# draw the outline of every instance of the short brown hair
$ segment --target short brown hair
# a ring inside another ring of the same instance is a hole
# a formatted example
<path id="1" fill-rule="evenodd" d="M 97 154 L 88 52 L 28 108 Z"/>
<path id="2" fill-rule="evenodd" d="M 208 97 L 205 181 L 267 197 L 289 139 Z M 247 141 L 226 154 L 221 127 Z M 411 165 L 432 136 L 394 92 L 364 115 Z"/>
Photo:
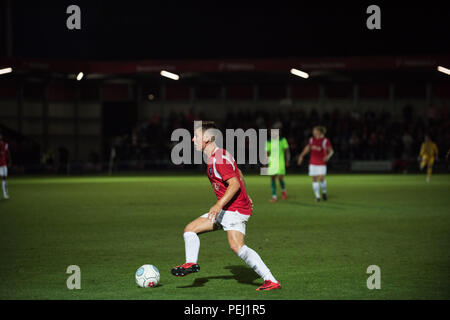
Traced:
<path id="1" fill-rule="evenodd" d="M 312 129 L 316 129 L 319 130 L 324 136 L 326 133 L 326 128 L 323 126 L 316 126 Z"/>
<path id="2" fill-rule="evenodd" d="M 214 121 L 197 121 L 196 122 L 194 126 L 194 130 L 201 129 L 202 133 L 202 136 L 207 130 L 212 129 L 217 129 Z M 213 142 L 215 141 L 215 137 L 213 134 L 210 141 Z M 199 124 L 198 122 L 200 122 Z"/>
<path id="3" fill-rule="evenodd" d="M 216 126 L 214 121 L 195 121 L 197 122 L 194 127 L 195 130 L 201 128 L 202 130 L 202 132 L 204 132 L 209 129 L 216 129 Z M 198 123 L 199 122 L 201 123 Z"/>

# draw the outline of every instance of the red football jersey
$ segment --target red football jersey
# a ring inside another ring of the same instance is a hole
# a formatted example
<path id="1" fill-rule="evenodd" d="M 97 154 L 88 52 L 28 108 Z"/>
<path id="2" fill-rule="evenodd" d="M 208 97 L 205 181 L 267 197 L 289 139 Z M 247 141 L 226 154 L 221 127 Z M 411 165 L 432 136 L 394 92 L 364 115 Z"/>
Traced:
<path id="1" fill-rule="evenodd" d="M 232 155 L 225 150 L 217 147 L 208 159 L 207 164 L 207 174 L 214 192 L 215 192 L 218 200 L 224 195 L 228 186 L 227 182 L 225 181 L 233 177 L 237 177 L 240 184 L 240 189 L 228 203 L 223 208 L 223 210 L 236 211 L 245 215 L 252 215 L 252 206 L 244 185 L 239 173 L 237 165 Z"/>
<path id="2" fill-rule="evenodd" d="M 3 141 L 3 142 L 0 143 L 0 166 L 6 166 L 7 164 L 6 159 L 6 155 L 9 151 L 8 146 L 8 144 Z"/>
<path id="3" fill-rule="evenodd" d="M 327 155 L 327 151 L 330 147 L 331 149 L 331 144 L 329 140 L 325 137 L 317 139 L 313 137 L 311 137 L 309 141 L 310 149 L 311 147 L 310 164 L 313 165 L 326 165 L 326 164 L 323 160 L 323 158 Z"/>

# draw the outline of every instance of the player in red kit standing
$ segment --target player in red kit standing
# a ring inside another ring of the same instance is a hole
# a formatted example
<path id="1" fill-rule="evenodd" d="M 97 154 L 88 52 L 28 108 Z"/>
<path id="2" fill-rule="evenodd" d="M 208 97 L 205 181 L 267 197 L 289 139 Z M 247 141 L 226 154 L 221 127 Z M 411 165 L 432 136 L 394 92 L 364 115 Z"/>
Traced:
<path id="1" fill-rule="evenodd" d="M 317 202 L 320 201 L 320 189 L 322 189 L 322 197 L 325 202 L 327 199 L 327 193 L 325 176 L 327 171 L 327 167 L 326 164 L 332 156 L 334 152 L 329 139 L 325 137 L 326 129 L 322 126 L 315 126 L 313 129 L 313 137 L 310 138 L 308 145 L 306 145 L 298 159 L 298 165 L 301 165 L 304 157 L 307 153 L 311 152 L 309 167 L 309 176 L 312 176 L 313 181 L 312 184 L 315 197 Z"/>
<path id="2" fill-rule="evenodd" d="M 7 183 L 8 169 L 11 165 L 11 157 L 8 145 L 3 139 L 3 137 L 1 133 L 0 134 L 0 178 L 2 182 L 2 186 L 3 194 L 5 199 L 9 199 L 8 188 Z"/>
<path id="3" fill-rule="evenodd" d="M 231 154 L 217 146 L 215 142 L 215 137 L 212 132 L 215 127 L 213 122 L 202 122 L 201 126 L 195 128 L 193 141 L 196 149 L 203 152 L 208 157 L 207 164 L 207 175 L 217 198 L 216 204 L 210 208 L 209 212 L 204 214 L 188 224 L 184 230 L 184 235 L 186 259 L 186 263 L 171 269 L 172 274 L 180 277 L 201 270 L 197 263 L 200 245 L 198 234 L 222 229 L 227 232 L 228 241 L 231 249 L 264 280 L 264 284 L 257 289 L 258 291 L 277 289 L 281 288 L 280 282 L 275 279 L 269 269 L 255 251 L 244 244 L 246 225 L 252 214 L 253 204 L 246 191 L 243 176 Z"/>

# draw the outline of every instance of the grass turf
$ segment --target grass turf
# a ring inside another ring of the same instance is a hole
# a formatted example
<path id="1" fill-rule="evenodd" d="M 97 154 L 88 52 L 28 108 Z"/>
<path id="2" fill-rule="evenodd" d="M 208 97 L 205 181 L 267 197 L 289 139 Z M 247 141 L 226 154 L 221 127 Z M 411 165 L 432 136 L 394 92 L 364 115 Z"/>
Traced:
<path id="1" fill-rule="evenodd" d="M 431 183 L 426 184 L 424 175 L 330 175 L 328 179 L 329 202 L 314 203 L 310 178 L 304 175 L 292 175 L 286 177 L 289 199 L 270 204 L 270 186 L 268 177 L 254 176 L 246 177 L 249 192 L 255 203 L 255 211 L 247 226 L 246 244 L 257 251 L 283 286 L 282 290 L 259 292 L 254 291 L 263 281 L 228 248 L 225 232 L 221 231 L 200 235 L 201 245 L 199 260 L 201 272 L 178 279 L 170 274 L 170 268 L 184 262 L 183 229 L 186 223 L 204 213 L 214 204 L 215 198 L 206 176 L 103 177 L 57 178 L 9 178 L 11 200 L 0 200 L 0 299 L 382 299 L 450 299 L 450 196 L 449 175 L 433 175 Z M 134 281 L 134 273 L 139 266 L 147 263 L 156 265 L 161 270 L 161 285 L 151 289 L 138 288 Z M 381 290 L 368 290 L 366 269 L 369 265 L 378 265 L 381 269 Z M 81 269 L 81 290 L 67 290 L 68 265 L 78 265 Z"/>

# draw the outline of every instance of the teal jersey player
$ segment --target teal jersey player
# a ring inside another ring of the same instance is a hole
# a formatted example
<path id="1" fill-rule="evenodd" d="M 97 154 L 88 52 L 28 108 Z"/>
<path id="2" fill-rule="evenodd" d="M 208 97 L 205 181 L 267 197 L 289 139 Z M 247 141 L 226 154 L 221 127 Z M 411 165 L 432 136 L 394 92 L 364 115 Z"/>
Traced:
<path id="1" fill-rule="evenodd" d="M 281 187 L 282 194 L 282 198 L 284 201 L 287 197 L 286 189 L 284 180 L 284 176 L 286 173 L 286 164 L 289 164 L 289 156 L 290 158 L 289 146 L 286 138 L 284 137 L 280 138 L 276 137 L 266 142 L 266 148 L 268 159 L 268 167 L 267 174 L 271 176 L 271 185 L 272 197 L 270 202 L 276 202 L 277 200 L 276 184 L 277 176 Z"/>
<path id="2" fill-rule="evenodd" d="M 286 150 L 289 150 L 289 147 L 286 138 L 282 137 L 281 139 L 277 139 L 273 141 L 271 140 L 267 141 L 266 146 L 267 151 L 269 159 L 268 166 L 268 175 L 286 175 L 285 154 Z"/>

